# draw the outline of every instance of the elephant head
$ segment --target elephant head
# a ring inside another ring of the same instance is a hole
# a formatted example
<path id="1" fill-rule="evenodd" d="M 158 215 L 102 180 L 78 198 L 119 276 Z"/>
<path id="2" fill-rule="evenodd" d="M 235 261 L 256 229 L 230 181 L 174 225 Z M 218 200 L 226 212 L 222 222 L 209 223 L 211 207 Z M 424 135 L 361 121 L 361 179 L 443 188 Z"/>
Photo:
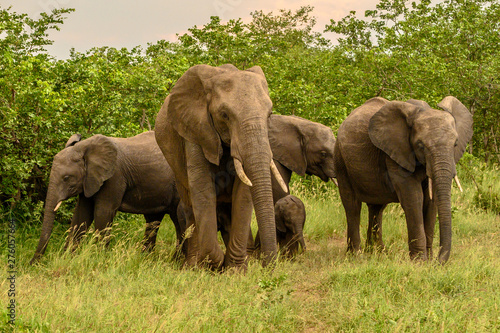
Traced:
<path id="1" fill-rule="evenodd" d="M 167 122 L 184 140 L 200 146 L 205 159 L 213 165 L 219 165 L 223 152 L 223 146 L 229 147 L 237 175 L 250 189 L 265 255 L 264 265 L 275 256 L 277 252 L 271 182 L 271 169 L 275 170 L 268 138 L 268 119 L 271 114 L 272 106 L 265 76 L 261 68 L 256 66 L 246 70 L 239 70 L 230 64 L 219 67 L 213 67 L 206 65 L 197 65 L 186 71 L 173 87 L 160 112 L 157 121 L 157 129 Z M 161 133 L 157 131 L 157 140 L 161 148 L 172 144 L 162 142 Z M 202 224 L 200 234 L 206 237 Z M 168 161 L 171 153 L 164 151 Z M 212 233 L 215 226 L 208 226 Z M 175 170 L 175 163 L 169 161 Z"/>
<path id="2" fill-rule="evenodd" d="M 335 142 L 335 138 L 331 129 L 324 125 L 298 117 L 292 116 L 272 115 L 269 124 L 269 138 L 273 152 L 274 158 L 286 167 L 303 177 L 305 173 L 318 176 L 325 182 L 332 178 L 336 177 L 334 169 L 333 153 Z"/>
<path id="3" fill-rule="evenodd" d="M 68 141 L 65 149 L 61 150 L 54 158 L 51 170 L 49 181 L 48 190 L 45 202 L 44 215 L 41 236 L 34 256 L 32 262 L 36 261 L 44 252 L 51 234 L 53 228 L 55 213 L 62 202 L 67 199 L 78 195 L 82 193 L 87 197 L 91 197 L 99 190 L 103 183 L 113 175 L 116 167 L 117 151 L 116 145 L 107 137 L 100 135 L 95 135 L 90 138 L 80 142 L 81 136 L 75 133 Z"/>
<path id="4" fill-rule="evenodd" d="M 455 165 L 465 151 L 466 145 L 472 136 L 472 116 L 465 106 L 455 97 L 447 96 L 438 105 L 442 110 L 431 109 L 426 102 L 412 100 L 405 102 L 392 101 L 384 105 L 371 119 L 369 125 L 369 136 L 374 145 L 386 153 L 394 161 L 407 171 L 414 172 L 418 164 L 424 165 L 426 174 L 434 185 L 432 189 L 438 211 L 440 227 L 440 247 L 439 260 L 444 263 L 449 257 L 451 246 L 451 182 L 456 173 Z"/>

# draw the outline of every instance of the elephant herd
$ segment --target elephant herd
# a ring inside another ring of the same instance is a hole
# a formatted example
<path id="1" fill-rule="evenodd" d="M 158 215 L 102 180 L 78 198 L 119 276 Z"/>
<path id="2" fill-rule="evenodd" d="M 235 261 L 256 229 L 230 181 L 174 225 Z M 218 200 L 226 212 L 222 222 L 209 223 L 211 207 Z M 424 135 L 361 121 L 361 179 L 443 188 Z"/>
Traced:
<path id="1" fill-rule="evenodd" d="M 415 100 L 401 102 L 375 97 L 354 110 L 339 127 L 336 140 L 332 130 L 327 126 L 294 116 L 273 115 L 266 79 L 262 69 L 257 66 L 242 71 L 229 64 L 218 67 L 198 65 L 187 70 L 172 88 L 157 116 L 155 130 L 129 138 L 112 138 L 97 134 L 83 141 L 79 135 L 74 135 L 54 158 L 49 181 L 41 235 L 32 263 L 38 261 L 44 252 L 53 229 L 55 213 L 62 201 L 74 196 L 78 198 L 65 248 L 75 246 L 93 222 L 98 235 L 106 237 L 117 211 L 144 215 L 146 222 L 144 250 L 152 250 L 155 245 L 157 231 L 165 214 L 169 215 L 175 226 L 179 249 L 183 252 L 186 266 L 203 266 L 215 269 L 227 268 L 245 269 L 249 255 L 258 252 L 264 266 L 275 262 L 279 247 L 284 254 L 292 255 L 305 248 L 303 230 L 306 214 L 303 202 L 289 193 L 288 186 L 292 173 L 316 175 L 324 181 L 336 178 L 347 219 L 347 243 L 349 251 L 360 251 L 359 229 L 361 204 L 365 202 L 369 209 L 367 245 L 382 247 L 382 213 L 388 203 L 400 202 L 406 216 L 410 257 L 424 260 L 432 257 L 432 244 L 436 215 L 439 214 L 440 242 L 439 262 L 447 262 L 451 248 L 451 183 L 456 174 L 455 165 L 462 155 L 472 135 L 472 116 L 464 105 L 453 96 L 445 97 L 434 110 L 426 102 Z M 253 210 L 256 216 L 258 231 L 254 241 L 250 228 Z M 225 245 L 225 253 L 217 240 L 219 230 Z M 193 231 L 184 240 L 187 228 Z"/>

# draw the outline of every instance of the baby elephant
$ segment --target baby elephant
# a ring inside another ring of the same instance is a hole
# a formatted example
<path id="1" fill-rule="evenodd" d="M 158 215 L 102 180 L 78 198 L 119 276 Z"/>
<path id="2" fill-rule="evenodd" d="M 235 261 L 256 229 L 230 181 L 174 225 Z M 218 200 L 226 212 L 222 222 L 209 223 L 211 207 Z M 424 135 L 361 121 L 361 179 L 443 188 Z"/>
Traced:
<path id="1" fill-rule="evenodd" d="M 305 207 L 302 201 L 294 195 L 288 195 L 276 201 L 275 208 L 275 215 L 277 238 L 278 243 L 282 254 L 288 257 L 291 257 L 299 252 L 299 244 L 303 251 L 307 248 L 306 247 L 303 235 L 303 229 L 306 217 Z M 257 234 L 255 244 L 256 249 L 260 247 L 260 239 L 258 233 Z"/>

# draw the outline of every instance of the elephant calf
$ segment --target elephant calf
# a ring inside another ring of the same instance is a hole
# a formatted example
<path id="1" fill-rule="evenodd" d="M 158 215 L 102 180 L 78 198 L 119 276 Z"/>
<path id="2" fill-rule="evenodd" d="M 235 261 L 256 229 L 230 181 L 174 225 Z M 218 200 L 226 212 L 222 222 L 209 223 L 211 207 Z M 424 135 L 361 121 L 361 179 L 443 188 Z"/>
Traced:
<path id="1" fill-rule="evenodd" d="M 150 131 L 130 138 L 114 138 L 101 135 L 95 135 L 85 140 L 80 141 L 81 135 L 73 135 L 64 148 L 55 156 L 51 170 L 41 235 L 37 249 L 31 263 L 37 261 L 44 253 L 53 228 L 55 212 L 63 201 L 71 197 L 79 196 L 71 223 L 71 227 L 66 247 L 72 242 L 77 243 L 94 220 L 96 232 L 100 232 L 111 226 L 117 211 L 144 215 L 147 223 L 144 249 L 154 248 L 158 226 L 165 214 L 169 214 L 175 225 L 178 239 L 182 238 L 177 219 L 177 208 L 179 200 L 172 171 L 156 143 L 154 132 Z"/>
<path id="2" fill-rule="evenodd" d="M 298 253 L 299 252 L 299 244 L 303 251 L 307 248 L 306 247 L 303 235 L 303 231 L 306 215 L 305 207 L 302 201 L 298 198 L 292 195 L 288 195 L 276 201 L 275 208 L 275 215 L 277 239 L 280 248 L 283 255 L 290 257 Z M 257 231 L 255 242 L 255 248 L 257 251 L 260 247 L 260 239 Z"/>

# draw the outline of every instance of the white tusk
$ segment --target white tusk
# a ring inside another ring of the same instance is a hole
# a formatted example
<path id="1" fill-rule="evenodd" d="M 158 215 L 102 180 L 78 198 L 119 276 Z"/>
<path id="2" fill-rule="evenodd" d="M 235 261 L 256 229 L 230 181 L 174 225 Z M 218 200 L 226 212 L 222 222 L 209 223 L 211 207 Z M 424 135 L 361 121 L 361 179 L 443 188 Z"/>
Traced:
<path id="1" fill-rule="evenodd" d="M 275 164 L 273 159 L 271 159 L 271 165 L 270 163 L 272 173 L 273 173 L 280 186 L 283 190 L 284 192 L 288 193 L 288 188 L 283 179 Z"/>
<path id="2" fill-rule="evenodd" d="M 241 181 L 246 185 L 250 187 L 252 186 L 252 184 L 250 180 L 247 176 L 244 171 L 241 163 L 238 159 L 234 158 L 234 164 L 236 172 Z"/>
<path id="3" fill-rule="evenodd" d="M 54 209 L 54 212 L 58 210 L 62 203 L 62 201 L 59 201 Z"/>
<path id="4" fill-rule="evenodd" d="M 430 200 L 434 199 L 433 198 L 433 195 L 432 190 L 433 192 L 432 185 L 432 180 L 429 176 L 428 180 L 429 194 Z"/>
<path id="5" fill-rule="evenodd" d="M 457 184 L 458 188 L 459 188 L 460 192 L 463 192 L 463 190 L 457 175 L 455 175 L 454 179 Z"/>
<path id="6" fill-rule="evenodd" d="M 332 177 L 331 179 L 334 184 L 338 187 L 338 183 L 336 179 Z"/>

